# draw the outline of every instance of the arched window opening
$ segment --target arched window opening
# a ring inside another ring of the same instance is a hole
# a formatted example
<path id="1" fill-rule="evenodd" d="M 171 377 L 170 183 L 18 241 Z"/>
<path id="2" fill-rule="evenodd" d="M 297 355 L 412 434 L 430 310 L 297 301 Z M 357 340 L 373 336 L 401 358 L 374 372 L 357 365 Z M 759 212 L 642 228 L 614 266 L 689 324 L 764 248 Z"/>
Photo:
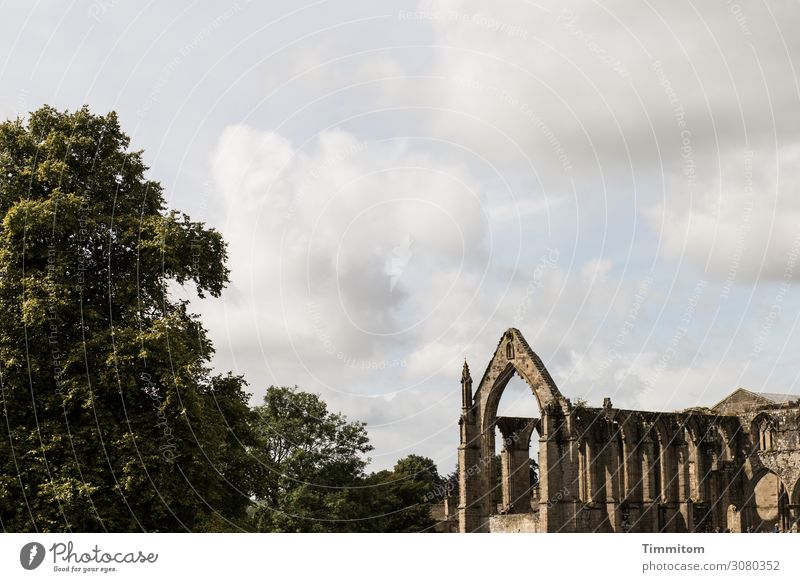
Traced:
<path id="1" fill-rule="evenodd" d="M 770 451 L 774 449 L 775 443 L 775 432 L 773 424 L 766 418 L 762 418 L 758 425 L 758 449 L 761 451 Z"/>
<path id="2" fill-rule="evenodd" d="M 494 430 L 494 489 L 492 493 L 492 505 L 494 513 L 529 513 L 538 508 L 538 470 L 539 432 L 530 425 L 539 415 L 538 403 L 528 384 L 515 373 L 509 380 L 502 393 L 497 410 L 497 423 Z"/>

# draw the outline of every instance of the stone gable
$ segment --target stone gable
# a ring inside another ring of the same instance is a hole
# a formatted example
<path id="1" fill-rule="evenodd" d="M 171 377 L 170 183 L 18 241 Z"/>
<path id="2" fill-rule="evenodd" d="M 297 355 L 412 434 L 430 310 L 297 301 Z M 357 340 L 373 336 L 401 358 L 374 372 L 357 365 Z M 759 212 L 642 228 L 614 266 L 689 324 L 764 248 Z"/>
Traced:
<path id="1" fill-rule="evenodd" d="M 663 412 L 617 409 L 607 397 L 600 408 L 572 402 L 561 393 L 540 359 L 516 329 L 509 329 L 503 336 L 473 396 L 471 375 L 465 362 L 462 374 L 462 411 L 460 419 L 458 524 L 460 532 L 624 532 L 797 531 L 800 527 L 800 400 L 794 395 L 752 392 L 741 387 L 710 409 L 698 407 L 678 412 Z M 516 374 L 528 383 L 539 408 L 539 418 L 498 417 L 498 403 L 510 378 Z M 539 440 L 538 483 L 532 488 L 529 473 L 531 437 Z M 502 437 L 502 449 L 496 461 L 495 430 Z M 503 503 L 494 503 L 495 489 L 500 489 Z"/>

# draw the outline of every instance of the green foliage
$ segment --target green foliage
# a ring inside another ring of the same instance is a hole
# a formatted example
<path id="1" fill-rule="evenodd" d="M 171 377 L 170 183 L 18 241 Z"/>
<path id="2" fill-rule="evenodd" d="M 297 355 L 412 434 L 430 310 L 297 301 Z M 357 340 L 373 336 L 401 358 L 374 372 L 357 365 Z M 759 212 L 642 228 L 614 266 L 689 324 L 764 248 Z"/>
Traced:
<path id="1" fill-rule="evenodd" d="M 255 408 L 255 427 L 259 443 L 252 453 L 259 465 L 260 478 L 256 491 L 259 501 L 255 516 L 256 528 L 261 531 L 287 532 L 359 531 L 364 504 L 364 470 L 367 460 L 362 456 L 371 450 L 364 423 L 347 421 L 344 416 L 329 411 L 324 401 L 317 395 L 299 391 L 295 388 L 273 387 L 268 388 L 262 405 Z"/>
<path id="2" fill-rule="evenodd" d="M 367 481 L 373 486 L 371 491 L 372 501 L 371 505 L 372 519 L 365 526 L 365 531 L 397 532 L 404 533 L 423 532 L 432 528 L 434 524 L 431 514 L 431 503 L 444 500 L 440 492 L 445 491 L 445 479 L 439 475 L 436 465 L 431 459 L 413 454 L 397 461 L 393 471 L 382 471 L 371 476 Z"/>
<path id="3" fill-rule="evenodd" d="M 431 493 L 444 482 L 431 459 L 412 455 L 398 461 L 392 471 L 383 471 L 367 476 L 364 471 L 367 462 L 364 455 L 371 450 L 363 422 L 348 422 L 344 416 L 329 411 L 320 396 L 284 387 L 270 387 L 265 395 L 264 404 L 256 408 L 256 429 L 260 442 L 253 454 L 259 463 L 258 505 L 254 517 L 257 530 L 273 532 L 400 532 L 423 531 L 433 525 L 430 512 Z"/>
<path id="4" fill-rule="evenodd" d="M 6 531 L 160 531 L 240 528 L 254 487 L 244 446 L 254 446 L 243 379 L 232 376 L 210 377 L 208 362 L 213 348 L 199 319 L 167 292 L 170 282 L 193 285 L 199 296 L 218 296 L 228 280 L 225 244 L 220 234 L 180 213 L 167 210 L 160 184 L 147 179 L 141 152 L 132 152 L 115 114 L 93 116 L 86 107 L 71 114 L 44 107 L 32 113 L 27 124 L 20 120 L 0 123 L 0 394 L 7 430 L 0 441 L 0 524 Z"/>

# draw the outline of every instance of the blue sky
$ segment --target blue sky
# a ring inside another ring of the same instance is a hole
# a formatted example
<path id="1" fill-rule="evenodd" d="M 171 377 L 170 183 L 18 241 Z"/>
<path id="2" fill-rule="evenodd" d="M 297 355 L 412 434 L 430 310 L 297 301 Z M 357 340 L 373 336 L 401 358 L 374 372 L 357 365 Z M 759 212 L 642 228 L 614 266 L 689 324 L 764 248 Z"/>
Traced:
<path id="1" fill-rule="evenodd" d="M 13 118 L 46 103 L 65 109 L 88 103 L 96 113 L 114 109 L 174 206 L 219 228 L 230 242 L 231 285 L 220 300 L 195 301 L 216 345 L 215 367 L 245 374 L 257 399 L 269 384 L 294 384 L 322 394 L 333 407 L 369 423 L 377 469 L 412 451 L 428 455 L 448 470 L 455 462 L 460 366 L 466 356 L 477 380 L 504 329 L 517 326 L 548 366 L 564 394 L 598 404 L 609 395 L 617 406 L 668 409 L 713 404 L 737 387 L 798 394 L 798 302 L 794 274 L 800 250 L 800 92 L 795 64 L 800 53 L 799 12 L 794 1 L 747 7 L 732 3 L 538 3 L 511 1 L 492 8 L 478 1 L 258 3 L 242 1 L 223 8 L 212 2 L 145 3 L 100 0 L 65 3 L 6 2 L 0 30 L 0 115 Z M 507 393 L 506 412 L 532 410 L 519 386 Z"/>

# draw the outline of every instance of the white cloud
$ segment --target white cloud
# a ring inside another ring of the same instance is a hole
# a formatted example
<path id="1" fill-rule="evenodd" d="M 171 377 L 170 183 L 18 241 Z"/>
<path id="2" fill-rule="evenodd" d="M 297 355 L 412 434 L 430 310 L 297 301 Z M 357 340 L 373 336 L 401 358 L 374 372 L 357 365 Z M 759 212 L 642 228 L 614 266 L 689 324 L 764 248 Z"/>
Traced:
<path id="1" fill-rule="evenodd" d="M 780 277 L 798 232 L 797 157 L 800 129 L 800 91 L 794 64 L 800 59 L 800 40 L 791 32 L 800 26 L 800 13 L 792 2 L 746 7 L 728 3 L 651 5 L 614 1 L 601 4 L 581 2 L 497 3 L 489 5 L 479 0 L 421 0 L 419 21 L 432 30 L 437 48 L 428 72 L 435 80 L 392 97 L 412 103 L 438 102 L 430 127 L 492 158 L 507 172 L 535 173 L 540 189 L 557 197 L 577 194 L 578 211 L 591 212 L 591 203 L 619 204 L 647 214 L 651 226 L 664 238 L 662 247 L 672 259 L 683 254 L 714 277 L 726 279 L 734 262 L 734 282 L 749 281 L 758 276 Z M 740 151 L 755 150 L 751 192 L 747 192 Z M 636 224 L 614 219 L 612 229 L 633 229 Z M 696 182 L 693 191 L 686 193 L 688 181 Z"/>
<path id="2" fill-rule="evenodd" d="M 777 152 L 763 149 L 725 152 L 721 157 L 718 172 L 707 171 L 702 177 L 675 179 L 670 183 L 664 201 L 646 211 L 652 226 L 662 236 L 665 253 L 674 258 L 685 255 L 713 276 L 724 281 L 728 287 L 735 282 L 751 282 L 760 278 L 792 280 L 800 251 L 800 144 L 780 148 Z"/>
<path id="3" fill-rule="evenodd" d="M 328 367 L 366 369 L 387 364 L 388 355 L 419 338 L 419 330 L 443 303 L 450 303 L 472 273 L 486 268 L 488 223 L 479 188 L 464 168 L 384 144 L 359 142 L 354 135 L 338 130 L 326 132 L 302 151 L 277 134 L 237 125 L 224 131 L 214 157 L 214 174 L 222 200 L 221 228 L 228 234 L 233 284 L 212 320 L 225 321 L 233 341 L 263 345 L 266 357 L 293 344 L 295 365 L 308 367 L 322 384 L 338 385 L 321 374 Z"/>
<path id="4" fill-rule="evenodd" d="M 593 259 L 584 264 L 582 271 L 583 280 L 588 284 L 592 284 L 596 281 L 604 281 L 607 277 L 614 264 L 611 259 Z"/>
<path id="5" fill-rule="evenodd" d="M 530 154 L 555 163 L 554 141 L 543 126 L 551 130 L 568 157 L 585 170 L 599 164 L 609 169 L 628 166 L 628 159 L 637 157 L 637 148 L 645 147 L 652 163 L 680 161 L 680 132 L 676 125 L 676 109 L 681 107 L 696 149 L 715 150 L 720 140 L 745 138 L 745 128 L 750 139 L 777 134 L 795 136 L 800 126 L 797 85 L 793 81 L 793 63 L 800 54 L 800 46 L 794 36 L 782 35 L 800 24 L 800 15 L 793 4 L 786 1 L 767 10 L 746 9 L 743 23 L 725 2 L 695 6 L 682 3 L 655 6 L 617 1 L 601 4 L 580 2 L 508 3 L 487 4 L 478 0 L 422 0 L 421 9 L 439 16 L 428 19 L 438 45 L 433 70 L 449 82 L 430 87 L 444 97 L 443 109 L 469 113 L 485 123 L 485 127 L 454 116 L 440 115 L 440 121 L 466 141 L 494 145 L 502 137 L 491 128 L 501 128 Z"/>
<path id="6" fill-rule="evenodd" d="M 504 328 L 516 324 L 545 358 L 569 351 L 584 352 L 606 323 L 603 315 L 615 301 L 626 301 L 631 291 L 611 274 L 612 261 L 598 257 L 569 273 L 566 256 L 551 248 L 537 257 L 528 253 L 515 265 L 513 249 L 492 247 L 491 232 L 509 220 L 509 201 L 494 195 L 488 198 L 466 167 L 388 143 L 364 143 L 341 129 L 324 133 L 301 149 L 274 132 L 234 125 L 223 132 L 212 160 L 222 214 L 218 221 L 229 241 L 232 282 L 221 301 L 198 304 L 218 349 L 217 366 L 245 372 L 257 394 L 269 383 L 297 384 L 322 393 L 332 406 L 370 423 L 371 436 L 382 456 L 415 449 L 437 456 L 453 445 L 458 403 L 458 373 L 464 356 L 472 362 L 477 381 Z M 532 207 L 522 200 L 522 215 Z M 561 359 L 562 370 L 568 370 L 568 360 Z M 569 388 L 583 390 L 577 382 Z"/>
<path id="7" fill-rule="evenodd" d="M 682 256 L 708 269 L 710 276 L 727 278 L 736 240 L 742 240 L 734 283 L 760 276 L 778 276 L 793 239 L 796 210 L 793 146 L 800 124 L 792 65 L 798 41 L 779 34 L 769 12 L 749 7 L 744 21 L 725 6 L 536 3 L 422 2 L 417 16 L 399 15 L 392 28 L 418 40 L 421 30 L 432 36 L 413 48 L 352 52 L 341 37 L 330 45 L 298 47 L 288 71 L 272 73 L 274 84 L 301 74 L 290 86 L 305 124 L 281 126 L 281 134 L 241 125 L 227 128 L 216 147 L 213 170 L 221 199 L 221 226 L 230 242 L 233 283 L 220 305 L 204 307 L 224 369 L 235 359 L 259 391 L 269 382 L 294 383 L 322 392 L 331 405 L 370 423 L 371 436 L 386 463 L 412 450 L 441 459 L 454 451 L 460 362 L 469 357 L 477 381 L 503 329 L 516 325 L 548 363 L 566 395 L 587 397 L 597 405 L 608 394 L 619 405 L 665 408 L 712 401 L 738 382 L 733 371 L 720 376 L 715 352 L 699 342 L 695 332 L 671 335 L 683 303 L 679 290 L 668 287 Z M 659 248 L 672 260 L 660 264 L 638 311 L 632 259 L 656 261 Z M 740 153 L 746 146 L 754 151 L 752 189 L 747 191 Z M 771 7 L 781 27 L 797 20 L 796 12 L 783 5 Z M 751 228 L 741 237 L 742 212 L 752 197 Z M 638 217 L 660 237 L 659 246 L 640 234 Z M 778 150 L 775 161 L 763 158 L 768 149 Z"/>

